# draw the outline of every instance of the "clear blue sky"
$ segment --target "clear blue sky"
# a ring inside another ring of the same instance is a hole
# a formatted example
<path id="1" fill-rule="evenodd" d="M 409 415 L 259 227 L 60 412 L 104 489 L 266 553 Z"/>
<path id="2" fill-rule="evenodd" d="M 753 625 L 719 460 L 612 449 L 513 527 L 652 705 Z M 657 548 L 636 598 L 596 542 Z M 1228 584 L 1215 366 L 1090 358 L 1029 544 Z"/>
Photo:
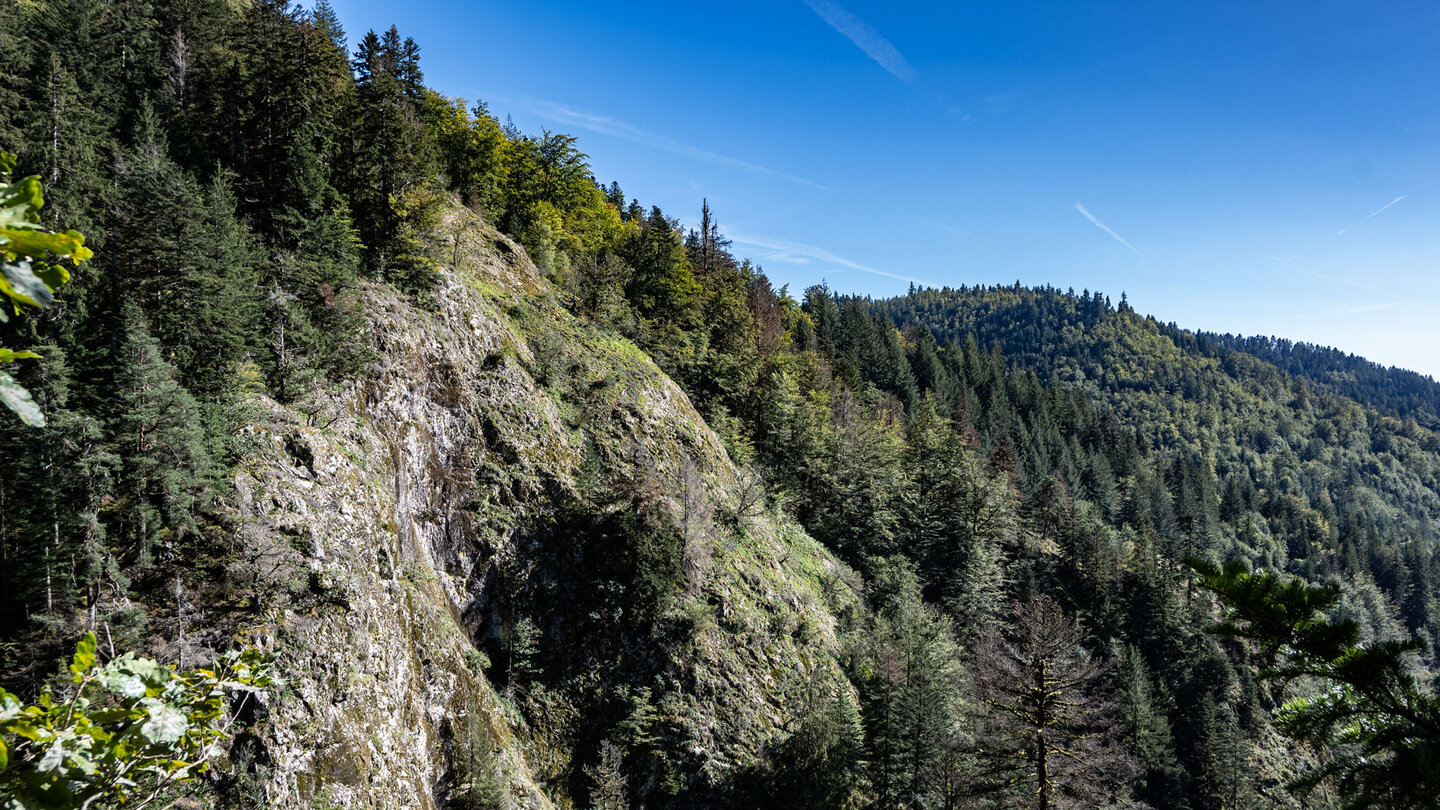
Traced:
<path id="1" fill-rule="evenodd" d="M 900 3 L 871 0 L 768 0 L 764 2 L 606 3 L 553 0 L 482 2 L 332 0 L 353 42 L 367 29 L 396 25 L 420 44 L 428 84 L 448 95 L 484 100 L 527 132 L 544 128 L 576 134 L 601 181 L 619 180 L 627 194 L 692 224 L 705 196 L 738 254 L 756 259 L 776 283 L 798 290 L 823 279 L 841 291 L 883 296 L 902 293 L 911 279 L 931 285 L 1021 282 L 1127 293 L 1136 309 L 1186 327 L 1310 340 L 1440 377 L 1440 5 L 1435 2 L 1038 2 Z"/>

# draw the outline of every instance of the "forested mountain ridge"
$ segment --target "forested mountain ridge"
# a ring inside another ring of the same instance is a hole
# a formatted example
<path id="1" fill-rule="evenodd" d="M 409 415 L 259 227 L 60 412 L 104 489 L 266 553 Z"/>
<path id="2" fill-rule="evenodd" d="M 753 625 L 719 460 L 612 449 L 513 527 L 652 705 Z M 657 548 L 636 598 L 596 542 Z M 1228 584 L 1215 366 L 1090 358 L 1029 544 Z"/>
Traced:
<path id="1" fill-rule="evenodd" d="M 1387 417 L 1242 352 L 1212 352 L 1104 297 L 1015 288 L 921 291 L 879 303 L 813 287 L 796 298 L 735 255 L 706 203 L 694 229 L 595 180 L 573 137 L 504 127 L 488 109 L 426 89 L 417 45 L 393 29 L 349 42 L 328 4 L 60 0 L 11 6 L 0 20 L 0 134 L 46 184 L 48 224 L 84 230 L 95 253 L 48 313 L 3 325 L 3 343 L 40 353 L 18 372 L 50 417 L 43 430 L 0 421 L 1 678 L 21 696 L 35 695 L 82 632 L 183 665 L 239 643 L 274 653 L 288 686 L 241 720 L 233 748 L 186 795 L 211 807 L 1006 807 L 1137 806 L 1203 809 L 1300 806 L 1284 787 L 1349 742 L 1325 738 L 1318 755 L 1279 735 L 1270 715 L 1297 693 L 1260 678 L 1259 649 L 1212 635 L 1216 611 L 1180 560 L 1241 561 L 1336 586 L 1329 613 L 1368 640 L 1437 636 L 1435 551 L 1440 443 L 1423 424 Z M 1048 670 L 1066 673 L 1063 692 L 1037 695 L 1014 686 Z M 1337 807 L 1344 798 L 1323 780 L 1306 806 Z M 1436 668 L 1428 652 L 1410 663 L 1427 682 Z"/>
<path id="2" fill-rule="evenodd" d="M 1250 337 L 1189 330 L 1157 322 L 1158 327 L 1185 351 L 1221 360 L 1229 373 L 1244 376 L 1242 354 L 1257 358 L 1289 375 L 1311 381 L 1317 390 L 1340 395 L 1392 417 L 1412 419 L 1434 431 L 1440 424 L 1440 382 L 1406 369 L 1383 366 L 1337 349 L 1275 337 Z M 1077 295 L 1072 288 L 1064 292 L 1050 287 L 1025 291 L 1026 295 L 983 304 L 978 302 L 990 293 L 1021 292 L 1011 287 L 965 287 L 921 291 L 929 295 L 954 296 L 955 302 L 932 301 L 916 304 L 907 301 L 894 311 L 913 317 L 923 310 L 925 321 L 939 331 L 963 337 L 975 326 L 988 338 L 981 345 L 997 340 L 1007 354 L 1039 370 L 1048 367 L 1049 359 L 1040 349 L 1061 339 L 1062 327 L 1092 328 L 1117 311 L 1132 311 L 1123 296 L 1116 311 L 1104 293 L 1085 290 Z M 956 305 L 962 299 L 969 299 L 968 314 L 960 314 Z"/>
<path id="3" fill-rule="evenodd" d="M 1201 332 L 1192 334 L 1196 347 L 1206 354 L 1223 358 L 1227 349 L 1253 355 L 1291 374 L 1311 380 L 1325 390 L 1347 397 L 1392 416 L 1413 419 L 1432 430 L 1440 429 L 1440 383 L 1430 377 L 1404 369 L 1385 366 L 1335 348 L 1265 336 L 1244 337 L 1236 335 Z"/>
<path id="4" fill-rule="evenodd" d="M 1285 521 L 1274 533 L 1301 544 L 1290 550 L 1291 562 L 1308 558 L 1303 542 L 1326 555 L 1341 554 L 1353 565 L 1353 547 L 1369 547 L 1374 536 L 1393 536 L 1433 544 L 1440 518 L 1436 434 L 1415 419 L 1403 420 L 1383 415 L 1242 352 L 1203 352 L 1191 336 L 1138 315 L 1124 301 L 1114 310 L 1099 294 L 1063 295 L 1053 290 L 1024 290 L 1003 287 L 957 291 L 922 290 L 873 305 L 900 325 L 913 324 L 933 330 L 939 339 L 998 346 L 1015 365 L 1057 383 L 1084 389 L 1153 447 L 1168 454 L 1190 454 L 1210 467 L 1221 487 L 1244 486 L 1302 499 L 1306 509 L 1321 512 L 1319 523 L 1307 516 L 1266 514 L 1269 522 Z M 1237 494 L 1221 493 L 1226 511 L 1234 512 Z"/>

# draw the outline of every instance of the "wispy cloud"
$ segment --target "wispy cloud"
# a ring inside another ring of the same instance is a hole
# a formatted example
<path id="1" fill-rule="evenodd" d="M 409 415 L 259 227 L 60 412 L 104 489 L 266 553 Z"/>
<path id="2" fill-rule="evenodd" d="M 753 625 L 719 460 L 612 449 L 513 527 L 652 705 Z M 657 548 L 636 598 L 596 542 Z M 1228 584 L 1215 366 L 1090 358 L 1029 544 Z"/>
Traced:
<path id="1" fill-rule="evenodd" d="M 832 190 L 819 183 L 774 169 L 679 142 L 661 135 L 649 132 L 617 119 L 574 109 L 562 103 L 523 96 L 514 102 L 525 111 L 542 119 L 565 125 L 584 129 L 726 168 L 781 178 L 827 192 Z"/>
<path id="2" fill-rule="evenodd" d="M 935 219 L 927 217 L 919 217 L 918 221 L 959 239 L 968 239 L 973 238 L 974 234 L 963 229 L 957 228 Z"/>
<path id="3" fill-rule="evenodd" d="M 1112 229 L 1099 220 L 1079 202 L 1075 202 L 1074 207 L 1093 224 L 1135 253 L 1139 257 L 1143 258 L 1142 254 L 1124 238 Z"/>
<path id="4" fill-rule="evenodd" d="M 913 82 L 919 75 L 897 48 L 873 27 L 844 8 L 831 0 L 805 0 L 806 4 L 827 23 L 839 33 L 848 38 L 878 64 L 897 78 L 905 82 Z"/>
<path id="5" fill-rule="evenodd" d="M 1366 221 L 1379 215 L 1407 197 L 1409 195 L 1401 195 L 1375 211 L 1340 230 L 1335 234 L 1338 236 L 1344 234 L 1356 226 Z"/>
<path id="6" fill-rule="evenodd" d="M 735 243 L 777 251 L 791 257 L 801 257 L 831 264 L 844 268 L 898 280 L 929 286 L 936 286 L 931 282 L 875 268 L 846 259 L 820 247 L 756 234 L 738 233 L 732 231 L 725 234 Z"/>
<path id="7" fill-rule="evenodd" d="M 1377 292 L 1390 292 L 1390 290 L 1352 280 L 1316 273 L 1307 273 L 1312 277 L 1336 283 Z"/>
<path id="8" fill-rule="evenodd" d="M 1399 303 L 1385 303 L 1381 304 L 1363 305 L 1348 308 L 1341 311 L 1339 314 L 1344 315 L 1353 315 L 1388 310 L 1398 307 Z"/>
<path id="9" fill-rule="evenodd" d="M 752 258 L 760 261 L 773 262 L 802 265 L 810 264 L 812 260 L 810 256 L 799 255 L 781 250 L 771 250 L 768 252 L 755 254 Z"/>

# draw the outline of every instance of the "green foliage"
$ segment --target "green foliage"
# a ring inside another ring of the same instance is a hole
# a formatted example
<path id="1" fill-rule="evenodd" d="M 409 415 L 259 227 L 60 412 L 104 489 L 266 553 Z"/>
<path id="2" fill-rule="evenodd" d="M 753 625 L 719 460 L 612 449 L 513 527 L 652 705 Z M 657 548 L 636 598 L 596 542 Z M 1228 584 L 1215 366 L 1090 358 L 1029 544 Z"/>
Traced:
<path id="1" fill-rule="evenodd" d="M 154 551 L 163 545 L 170 554 L 180 551 L 179 542 L 199 533 L 195 515 L 217 488 L 215 465 L 199 421 L 197 404 L 185 388 L 178 383 L 173 367 L 166 362 L 138 307 L 129 302 L 124 308 L 124 364 L 118 376 L 116 397 L 122 406 L 114 424 L 114 439 L 125 460 L 119 486 L 131 516 L 122 526 L 122 536 L 130 540 L 142 566 L 150 564 Z"/>
<path id="2" fill-rule="evenodd" d="M 585 773 L 591 784 L 589 807 L 593 810 L 626 810 L 630 805 L 627 797 L 628 789 L 622 769 L 623 763 L 623 752 L 608 739 L 601 744 L 599 761 L 585 768 Z"/>
<path id="3" fill-rule="evenodd" d="M 1140 771 L 1136 784 L 1136 797 L 1156 807 L 1176 806 L 1183 798 L 1183 771 L 1175 753 L 1173 734 L 1169 721 L 1156 697 L 1149 670 L 1137 648 L 1129 645 L 1120 656 L 1120 718 L 1130 738 Z"/>
<path id="4" fill-rule="evenodd" d="M 260 308 L 256 247 L 252 237 L 236 219 L 234 195 L 227 175 L 221 174 L 205 189 L 173 162 L 154 114 L 143 111 L 139 146 L 127 155 L 118 186 L 122 205 L 113 222 L 118 231 L 109 240 L 113 280 L 127 297 L 149 313 L 149 326 L 187 386 L 196 393 L 217 397 L 227 394 L 237 364 L 258 346 L 256 328 Z"/>
<path id="5" fill-rule="evenodd" d="M 923 603 L 914 572 L 899 558 L 877 562 L 871 597 L 876 614 L 871 627 L 864 633 L 854 663 L 866 724 L 865 748 L 866 774 L 877 806 L 919 808 L 930 807 L 937 801 L 936 790 L 943 783 L 936 775 L 947 748 L 957 745 L 959 730 L 959 657 L 948 620 L 934 607 Z"/>
<path id="6" fill-rule="evenodd" d="M 358 45 L 352 64 L 355 71 L 357 124 L 347 183 L 355 224 L 363 244 L 366 263 L 374 274 L 410 290 L 429 289 L 433 265 L 419 251 L 415 235 L 433 225 L 435 156 L 433 141 L 427 137 L 422 113 L 424 94 L 418 59 L 418 47 L 409 38 L 403 42 L 393 26 L 381 36 L 370 30 Z"/>
<path id="7" fill-rule="evenodd" d="M 1262 677 L 1301 687 L 1277 712 L 1278 724 L 1286 733 L 1329 755 L 1322 765 L 1296 782 L 1294 788 L 1305 794 L 1322 783 L 1333 783 L 1348 809 L 1431 807 L 1440 781 L 1440 700 L 1418 686 L 1405 655 L 1425 647 L 1417 638 L 1359 644 L 1360 626 L 1352 618 L 1332 619 L 1323 615 L 1338 604 L 1341 593 L 1338 585 L 1314 585 L 1266 571 L 1251 571 L 1237 562 L 1222 567 L 1192 559 L 1200 584 L 1218 596 L 1226 614 L 1216 631 L 1257 644 L 1262 654 Z"/>
<path id="8" fill-rule="evenodd" d="M 477 102 L 472 111 L 467 111 L 465 99 L 447 98 L 431 91 L 426 94 L 423 109 L 426 125 L 438 148 L 447 186 L 460 194 L 462 201 L 483 211 L 494 221 L 504 214 L 502 194 L 506 184 L 510 151 L 508 141 L 500 125 L 483 102 Z"/>
<path id="9" fill-rule="evenodd" d="M 1265 361 L 1288 373 L 1312 382 L 1319 388 L 1354 400 L 1388 415 L 1412 419 L 1432 430 L 1440 429 L 1440 383 L 1430 377 L 1396 367 L 1387 367 L 1338 349 L 1271 336 L 1243 337 L 1239 335 L 1183 332 L 1171 325 L 1165 329 L 1176 342 L 1225 362 L 1233 362 L 1234 353 L 1247 354 Z"/>
<path id="10" fill-rule="evenodd" d="M 40 211 L 44 202 L 39 176 L 31 176 L 12 180 L 17 158 L 12 154 L 0 152 L 0 292 L 7 297 L 0 301 L 0 323 L 8 321 L 7 308 L 19 315 L 22 305 L 46 310 L 54 304 L 54 290 L 69 281 L 69 271 L 56 261 L 66 260 L 76 264 L 88 260 L 93 254 L 84 244 L 84 236 L 76 231 L 50 232 L 40 224 Z M 42 428 L 46 418 L 27 390 L 6 372 L 0 371 L 0 400 L 26 424 Z M 37 359 L 40 355 L 27 351 L 16 351 L 0 347 L 0 365 L 22 359 Z"/>
<path id="11" fill-rule="evenodd" d="M 499 765 L 489 731 L 473 711 L 466 719 L 464 735 L 457 743 L 453 758 L 454 786 L 447 806 L 463 810 L 500 810 L 506 806 L 506 798 L 500 775 Z"/>
<path id="12" fill-rule="evenodd" d="M 226 654 L 209 667 L 182 672 L 128 653 L 101 663 L 94 634 L 87 634 L 78 644 L 69 668 L 69 684 L 59 695 L 47 687 L 32 704 L 25 705 L 14 695 L 0 689 L 0 797 L 6 807 L 61 810 L 112 801 L 140 809 L 155 802 L 167 788 L 206 772 L 234 721 L 230 702 L 238 693 L 245 701 L 273 685 L 269 660 L 254 650 Z"/>
<path id="13" fill-rule="evenodd" d="M 818 672 L 807 680 L 799 699 L 798 716 L 792 732 L 777 748 L 773 755 L 773 770 L 767 789 L 772 806 L 832 810 L 855 807 L 860 804 L 864 780 L 865 732 L 860 708 L 847 682 L 828 673 Z"/>

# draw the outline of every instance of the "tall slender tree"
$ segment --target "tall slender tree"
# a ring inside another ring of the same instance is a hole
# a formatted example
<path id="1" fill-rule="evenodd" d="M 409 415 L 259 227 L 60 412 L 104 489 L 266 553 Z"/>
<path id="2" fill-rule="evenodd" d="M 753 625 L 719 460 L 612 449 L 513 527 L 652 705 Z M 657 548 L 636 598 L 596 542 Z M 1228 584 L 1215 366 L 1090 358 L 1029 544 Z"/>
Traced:
<path id="1" fill-rule="evenodd" d="M 1016 606 L 1009 631 L 992 629 L 982 642 L 972 668 L 975 701 L 989 708 L 977 738 L 976 751 L 980 766 L 977 788 L 1009 797 L 1010 806 L 1046 810 L 1123 806 L 1128 803 L 1127 788 L 1136 773 L 1135 762 L 1120 743 L 1117 700 L 1108 678 L 1108 666 L 1085 650 L 1078 627 L 1064 616 L 1055 600 L 1043 596 Z"/>

